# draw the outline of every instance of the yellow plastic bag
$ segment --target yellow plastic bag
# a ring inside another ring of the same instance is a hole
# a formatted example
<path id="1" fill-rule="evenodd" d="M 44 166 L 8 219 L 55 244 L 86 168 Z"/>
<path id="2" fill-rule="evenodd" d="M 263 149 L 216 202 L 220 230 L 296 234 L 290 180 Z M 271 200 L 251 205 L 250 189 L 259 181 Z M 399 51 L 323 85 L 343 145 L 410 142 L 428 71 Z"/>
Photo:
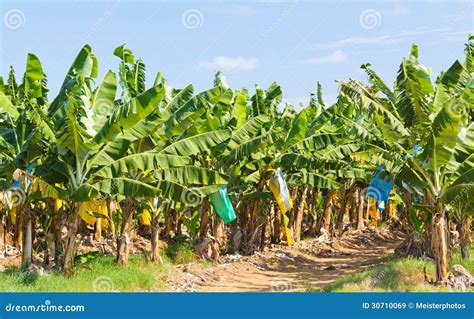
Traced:
<path id="1" fill-rule="evenodd" d="M 376 226 L 377 222 L 377 212 L 376 199 L 371 197 L 368 197 L 368 209 L 369 215 L 374 225 Z"/>
<path id="2" fill-rule="evenodd" d="M 97 218 L 88 213 L 102 214 L 101 215 L 107 216 L 107 204 L 105 200 L 92 200 L 94 201 L 83 202 L 80 209 L 80 215 L 83 220 L 88 224 L 92 225 L 96 223 Z M 104 228 L 108 227 L 108 218 L 101 218 L 101 227 Z"/>
<path id="3" fill-rule="evenodd" d="M 145 208 L 139 218 L 141 224 L 146 226 L 150 226 L 151 225 L 152 217 L 150 212 L 146 209 Z"/>
<path id="4" fill-rule="evenodd" d="M 10 210 L 10 219 L 12 224 L 15 225 L 16 225 L 16 212 L 17 208 L 16 207 L 12 207 Z"/>
<path id="5" fill-rule="evenodd" d="M 284 228 L 287 240 L 288 247 L 289 245 L 290 247 L 293 243 L 293 241 L 290 229 L 288 226 L 289 222 L 289 218 L 284 214 L 283 215 L 283 220 Z"/>
<path id="6" fill-rule="evenodd" d="M 291 209 L 293 204 L 287 185 L 284 179 L 283 173 L 279 167 L 272 175 L 269 182 L 269 188 L 272 193 L 277 201 L 278 205 L 280 209 L 283 214 Z"/>
<path id="7" fill-rule="evenodd" d="M 57 199 L 55 200 L 56 204 L 56 209 L 59 210 L 63 205 L 63 201 L 59 199 Z"/>

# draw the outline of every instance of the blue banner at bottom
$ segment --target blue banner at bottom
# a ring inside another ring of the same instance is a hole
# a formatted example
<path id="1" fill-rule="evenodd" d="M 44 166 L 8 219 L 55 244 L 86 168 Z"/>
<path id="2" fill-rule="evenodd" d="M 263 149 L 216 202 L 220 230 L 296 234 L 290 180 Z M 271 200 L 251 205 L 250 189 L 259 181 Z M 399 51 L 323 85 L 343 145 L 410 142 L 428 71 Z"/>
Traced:
<path id="1" fill-rule="evenodd" d="M 116 319 L 125 318 L 130 319 L 145 315 L 155 318 L 257 318 L 322 318 L 345 318 L 349 319 L 362 318 L 428 318 L 432 319 L 439 318 L 474 319 L 474 295 L 470 293 L 0 293 L 0 319 L 15 318 L 112 318 Z"/>

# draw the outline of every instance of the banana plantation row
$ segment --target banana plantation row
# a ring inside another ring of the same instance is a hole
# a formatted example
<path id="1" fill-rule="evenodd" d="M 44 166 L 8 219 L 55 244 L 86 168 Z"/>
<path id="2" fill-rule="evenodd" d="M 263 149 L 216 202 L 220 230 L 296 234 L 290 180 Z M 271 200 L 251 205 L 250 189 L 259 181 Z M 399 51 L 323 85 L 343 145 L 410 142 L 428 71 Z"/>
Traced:
<path id="1" fill-rule="evenodd" d="M 218 71 L 212 88 L 196 94 L 192 85 L 179 89 L 169 89 L 162 74 L 158 73 L 151 88 L 145 87 L 145 63 L 122 45 L 113 52 L 118 59 L 118 72 L 108 71 L 98 85 L 98 60 L 88 45 L 84 46 L 75 59 L 55 97 L 49 95 L 46 75 L 37 56 L 28 53 L 25 72 L 19 84 L 12 68 L 7 78 L 0 78 L 0 255 L 8 244 L 22 251 L 22 267 L 28 270 L 34 254 L 42 254 L 45 263 L 55 263 L 58 270 L 72 274 L 79 235 L 114 238 L 117 244 L 117 263 L 127 264 L 133 231 L 137 231 L 151 240 L 150 261 L 160 261 L 158 240 L 186 235 L 201 256 L 216 259 L 220 253 L 228 251 L 251 253 L 271 242 L 291 244 L 305 237 L 326 234 L 337 237 L 349 228 L 361 228 L 384 221 L 399 224 L 408 231 L 406 247 L 414 247 L 415 255 L 434 257 L 437 265 L 437 281 L 446 281 L 450 251 L 450 230 L 457 229 L 463 258 L 468 258 L 470 219 L 474 209 L 474 44 L 472 36 L 465 45 L 465 59 L 454 63 L 432 81 L 430 71 L 418 62 L 418 47 L 413 45 L 409 57 L 402 60 L 393 89 L 367 64 L 361 66 L 368 75 L 368 84 L 351 79 L 341 82 L 337 101 L 332 105 L 325 105 L 319 84 L 308 105 L 296 108 L 282 101 L 282 92 L 277 82 L 264 89 L 257 86 L 253 92 L 229 89 Z"/>

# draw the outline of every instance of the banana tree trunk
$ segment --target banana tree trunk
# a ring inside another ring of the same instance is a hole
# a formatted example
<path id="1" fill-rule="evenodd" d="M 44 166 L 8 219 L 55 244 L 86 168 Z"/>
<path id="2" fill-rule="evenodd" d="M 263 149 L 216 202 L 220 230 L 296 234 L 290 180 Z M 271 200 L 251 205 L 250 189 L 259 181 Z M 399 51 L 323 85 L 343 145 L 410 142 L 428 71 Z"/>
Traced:
<path id="1" fill-rule="evenodd" d="M 396 217 L 395 206 L 393 200 L 388 200 L 386 208 L 387 214 L 387 219 L 390 220 L 395 218 Z"/>
<path id="2" fill-rule="evenodd" d="M 216 216 L 218 215 L 212 213 L 213 217 L 211 221 L 212 227 L 212 235 L 215 239 L 211 241 L 210 245 L 212 253 L 211 254 L 212 258 L 214 261 L 218 261 L 220 257 L 220 248 L 223 244 L 225 241 L 224 227 L 224 223 L 222 219 Z M 213 212 L 213 209 L 209 210 Z"/>
<path id="3" fill-rule="evenodd" d="M 208 232 L 210 219 L 209 216 L 209 212 L 210 204 L 209 199 L 208 197 L 204 198 L 204 199 L 202 203 L 201 210 L 200 228 L 199 235 L 200 237 L 204 237 L 207 236 Z"/>
<path id="4" fill-rule="evenodd" d="M 342 233 L 343 227 L 344 218 L 346 211 L 346 209 L 348 198 L 349 193 L 350 195 L 350 191 L 345 188 L 347 187 L 343 187 L 341 190 L 341 206 L 337 217 L 336 224 L 336 230 L 337 228 L 339 234 Z"/>
<path id="5" fill-rule="evenodd" d="M 160 236 L 159 225 L 158 220 L 159 220 L 158 216 L 157 216 L 153 218 L 151 225 L 152 234 L 151 241 L 151 261 L 156 263 L 157 262 L 162 262 L 160 255 L 159 248 L 159 234 Z"/>
<path id="6" fill-rule="evenodd" d="M 273 216 L 273 231 L 271 241 L 272 243 L 276 244 L 280 242 L 280 231 L 281 215 L 281 211 L 277 208 L 275 208 L 275 205 L 273 201 L 270 208 L 271 216 Z"/>
<path id="7" fill-rule="evenodd" d="M 177 212 L 176 230 L 176 235 L 182 235 L 182 227 L 184 222 L 184 218 L 186 214 L 186 210 L 181 211 L 183 212 Z"/>
<path id="8" fill-rule="evenodd" d="M 319 225 L 318 220 L 318 211 L 317 211 L 319 196 L 319 189 L 315 188 L 311 197 L 311 204 L 312 208 L 310 212 L 312 215 L 313 213 L 313 218 L 310 233 L 312 236 L 316 236 L 319 230 L 318 225 Z"/>
<path id="9" fill-rule="evenodd" d="M 96 222 L 95 223 L 95 227 L 93 239 L 97 241 L 101 239 L 102 235 L 102 231 L 101 233 L 102 227 L 102 218 L 97 218 Z"/>
<path id="10" fill-rule="evenodd" d="M 366 196 L 366 204 L 367 202 L 366 208 L 364 211 L 364 215 L 363 217 L 365 225 L 370 225 L 370 214 L 372 207 L 372 198 Z"/>
<path id="11" fill-rule="evenodd" d="M 20 250 L 21 252 L 23 248 L 22 246 L 23 244 L 23 225 L 21 208 L 22 207 L 18 206 L 16 207 L 12 207 L 15 212 L 15 221 L 14 242 L 14 246 Z"/>
<path id="12" fill-rule="evenodd" d="M 257 197 L 253 202 L 250 219 L 249 231 L 248 235 L 251 236 L 255 231 L 257 226 L 259 211 L 260 201 Z M 261 173 L 257 189 L 258 192 L 261 192 L 263 189 L 265 181 L 265 173 Z"/>
<path id="13" fill-rule="evenodd" d="M 166 236 L 168 238 L 172 238 L 171 233 L 173 230 L 173 217 L 174 211 L 172 210 L 170 210 L 166 212 L 164 216 L 165 223 L 164 228 L 164 236 Z"/>
<path id="14" fill-rule="evenodd" d="M 30 207 L 26 206 L 21 208 L 24 222 L 23 221 L 24 233 L 23 243 L 22 258 L 22 270 L 24 271 L 28 270 L 31 264 L 32 260 L 32 245 L 33 237 L 32 239 L 33 233 L 33 224 L 32 213 Z"/>
<path id="15" fill-rule="evenodd" d="M 460 242 L 461 258 L 463 259 L 467 259 L 467 261 L 470 257 L 469 249 L 469 245 L 471 241 L 470 236 L 470 231 L 471 217 L 464 213 L 462 216 L 460 228 Z"/>
<path id="16" fill-rule="evenodd" d="M 437 283 L 445 283 L 447 279 L 448 273 L 448 251 L 446 219 L 445 214 L 443 209 L 439 209 L 433 218 L 432 227 L 432 240 L 434 251 L 436 266 L 436 277 Z"/>
<path id="17" fill-rule="evenodd" d="M 70 275 L 73 273 L 74 266 L 74 262 L 76 243 L 76 238 L 79 224 L 80 220 L 80 216 L 79 211 L 80 211 L 81 203 L 71 203 L 70 208 L 70 212 L 68 217 L 67 226 L 68 233 L 67 234 L 64 252 L 63 271 L 65 274 Z"/>
<path id="18" fill-rule="evenodd" d="M 63 260 L 64 247 L 64 243 L 62 239 L 62 230 L 65 223 L 66 222 L 64 213 L 57 210 L 55 212 L 52 223 L 52 228 L 54 243 L 54 249 L 51 253 L 51 255 L 54 259 L 55 266 L 58 271 L 60 271 Z M 54 250 L 54 255 L 53 253 Z"/>
<path id="19" fill-rule="evenodd" d="M 357 204 L 356 197 L 356 190 L 353 188 L 352 188 L 349 193 L 350 198 L 349 209 L 349 222 L 352 228 L 354 226 L 356 219 L 356 202 Z"/>
<path id="20" fill-rule="evenodd" d="M 64 260 L 63 259 L 65 251 L 65 243 L 62 238 L 62 231 L 63 227 L 66 222 L 66 217 L 62 215 L 62 219 L 55 225 L 54 235 L 55 245 L 55 259 L 56 269 L 60 271 L 62 264 Z"/>
<path id="21" fill-rule="evenodd" d="M 406 189 L 404 187 L 403 192 L 404 206 L 403 215 L 401 216 L 402 222 L 405 226 L 406 225 L 409 223 L 409 213 L 411 209 L 412 205 L 412 196 L 410 192 Z"/>
<path id="22" fill-rule="evenodd" d="M 4 214 L 3 207 L 0 207 L 0 259 L 4 257 L 5 257 L 5 233 Z"/>
<path id="23" fill-rule="evenodd" d="M 324 217 L 324 222 L 323 227 L 328 233 L 332 233 L 330 231 L 331 221 L 331 217 L 333 210 L 334 206 L 333 199 L 333 192 L 329 191 L 327 191 L 326 198 L 325 197 Z"/>
<path id="24" fill-rule="evenodd" d="M 363 219 L 364 205 L 365 200 L 364 196 L 364 192 L 361 192 L 360 189 L 357 190 L 358 194 L 358 200 L 357 219 L 357 229 L 360 230 L 364 228 L 364 217 Z"/>
<path id="25" fill-rule="evenodd" d="M 219 245 L 222 245 L 223 244 L 225 240 L 224 235 L 225 237 L 225 232 L 224 223 L 222 219 L 216 217 L 214 220 L 214 228 L 213 235 Z"/>
<path id="26" fill-rule="evenodd" d="M 267 224 L 268 220 L 269 219 L 265 218 L 264 223 L 261 228 L 261 235 L 259 241 L 259 247 L 262 251 L 264 249 L 266 241 L 266 236 Z"/>
<path id="27" fill-rule="evenodd" d="M 131 229 L 134 211 L 135 209 L 135 202 L 133 198 L 127 197 L 125 200 L 125 207 L 123 211 L 123 216 L 120 234 L 117 244 L 117 256 L 116 260 L 118 265 L 125 265 L 128 263 L 129 253 L 131 241 Z"/>
<path id="28" fill-rule="evenodd" d="M 107 213 L 110 220 L 113 221 L 113 215 L 116 208 L 116 203 L 110 198 L 108 198 L 106 203 L 107 207 Z M 115 226 L 113 222 L 110 222 L 109 224 L 110 230 L 110 232 L 115 240 L 116 233 L 115 232 Z"/>
<path id="29" fill-rule="evenodd" d="M 45 236 L 46 248 L 44 261 L 44 265 L 47 266 L 51 264 L 54 260 L 56 253 L 56 247 L 54 237 L 54 233 L 50 232 Z"/>
<path id="30" fill-rule="evenodd" d="M 296 242 L 300 240 L 301 238 L 301 229 L 304 212 L 304 208 L 306 201 L 306 195 L 309 187 L 305 187 L 301 195 L 299 204 L 296 213 L 294 227 L 294 241 Z"/>

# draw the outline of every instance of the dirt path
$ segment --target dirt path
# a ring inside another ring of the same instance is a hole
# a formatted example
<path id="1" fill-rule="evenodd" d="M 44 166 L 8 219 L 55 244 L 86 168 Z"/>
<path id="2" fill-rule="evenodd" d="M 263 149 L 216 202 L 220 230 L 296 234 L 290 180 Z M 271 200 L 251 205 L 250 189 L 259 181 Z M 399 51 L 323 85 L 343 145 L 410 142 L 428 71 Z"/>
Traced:
<path id="1" fill-rule="evenodd" d="M 290 248 L 282 246 L 275 246 L 251 256 L 241 256 L 237 255 L 224 257 L 222 263 L 210 266 L 195 263 L 182 266 L 170 274 L 167 284 L 171 291 L 229 292 L 286 291 L 302 291 L 309 287 L 313 288 L 320 288 L 344 275 L 363 270 L 367 268 L 384 262 L 391 258 L 396 247 L 400 244 L 403 239 L 402 234 L 381 230 L 367 229 L 363 231 L 358 231 L 329 244 L 321 244 L 316 239 L 302 241 Z"/>

